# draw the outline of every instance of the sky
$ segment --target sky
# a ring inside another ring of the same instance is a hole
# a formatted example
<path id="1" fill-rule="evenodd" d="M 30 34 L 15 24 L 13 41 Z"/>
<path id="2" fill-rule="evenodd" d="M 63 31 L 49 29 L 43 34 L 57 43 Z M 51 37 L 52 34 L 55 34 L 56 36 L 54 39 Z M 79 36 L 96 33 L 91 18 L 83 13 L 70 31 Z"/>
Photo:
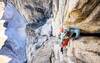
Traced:
<path id="1" fill-rule="evenodd" d="M 1 48 L 4 44 L 4 43 L 7 38 L 7 35 L 6 37 L 5 32 L 6 28 L 4 27 L 3 26 L 3 25 L 5 21 L 5 20 L 0 20 L 0 50 Z M 0 55 L 0 63 L 7 63 L 12 59 L 8 57 L 9 56 Z M 4 3 L 2 2 L 0 2 L 0 19 L 1 19 L 4 11 Z"/>

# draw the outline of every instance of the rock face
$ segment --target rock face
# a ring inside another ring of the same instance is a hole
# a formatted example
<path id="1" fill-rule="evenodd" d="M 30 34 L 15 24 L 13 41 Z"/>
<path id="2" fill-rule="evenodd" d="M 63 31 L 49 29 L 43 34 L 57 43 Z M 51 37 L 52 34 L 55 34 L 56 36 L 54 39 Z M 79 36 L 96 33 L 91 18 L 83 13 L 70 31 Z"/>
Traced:
<path id="1" fill-rule="evenodd" d="M 26 30 L 26 43 L 25 48 L 26 46 L 27 63 L 99 63 L 100 61 L 100 38 L 98 37 L 80 37 L 80 38 L 76 40 L 70 39 L 70 44 L 64 49 L 64 53 L 62 54 L 60 51 L 60 44 L 56 41 L 58 40 L 59 30 L 62 26 L 65 28 L 74 27 L 79 28 L 83 31 L 81 32 L 92 32 L 90 33 L 96 32 L 100 32 L 100 0 L 62 0 L 33 0 L 4 0 L 5 4 L 10 3 L 14 5 L 21 15 L 25 17 L 27 23 L 22 26 L 27 28 L 23 30 Z M 18 32 L 21 33 L 21 32 L 22 31 Z M 13 24 L 9 25 L 10 26 Z M 12 14 L 11 12 L 10 14 Z"/>
<path id="2" fill-rule="evenodd" d="M 50 3 L 49 0 L 47 1 L 38 1 L 36 2 L 32 1 L 34 2 L 31 1 L 34 5 L 34 6 L 32 4 L 32 7 L 30 1 L 29 1 L 24 2 L 25 5 L 23 5 L 24 7 L 19 8 L 19 6 L 16 6 L 20 4 L 16 4 L 16 2 L 21 3 L 23 4 L 21 0 L 20 1 L 16 0 L 17 1 L 9 0 L 4 0 L 5 4 L 6 5 L 4 14 L 3 19 L 7 20 L 6 21 L 4 26 L 7 27 L 6 34 L 8 37 L 8 38 L 5 44 L 0 51 L 0 54 L 5 55 L 7 55 L 11 57 L 12 58 L 14 58 L 9 62 L 12 63 L 24 63 L 26 60 L 26 56 L 27 54 L 27 60 L 28 60 L 27 62 L 29 63 L 33 60 L 31 60 L 34 56 L 35 55 L 35 51 L 41 47 L 46 40 L 48 40 L 49 36 L 51 36 L 51 27 L 50 20 L 51 22 L 52 18 L 48 20 L 47 19 L 50 18 L 52 13 L 51 12 L 52 9 L 49 8 L 52 8 L 51 5 L 52 4 L 50 0 Z M 19 11 L 19 12 L 15 9 L 22 9 L 23 12 Z M 27 36 L 26 38 L 25 29 L 26 28 Z M 24 21 L 24 17 L 25 15 L 26 21 L 25 19 Z M 20 14 L 24 15 L 24 16 L 19 16 L 21 15 Z M 42 4 L 43 2 L 46 4 Z M 24 12 L 27 14 L 22 13 Z M 34 7 L 35 5 L 37 7 Z M 30 4 L 25 4 L 28 3 Z M 27 17 L 28 14 L 28 19 Z M 14 5 L 15 3 L 16 5 Z M 48 22 L 46 21 L 50 21 Z M 26 52 L 25 51 L 26 48 Z M 26 55 L 24 54 L 26 53 Z M 6 51 L 8 52 L 5 52 Z"/>
<path id="3" fill-rule="evenodd" d="M 20 9 L 21 11 L 19 11 L 21 14 L 24 15 L 28 23 L 33 23 L 33 22 L 36 23 L 36 24 L 35 24 L 33 26 L 37 24 L 40 25 L 40 24 L 43 25 L 43 23 L 42 22 L 37 23 L 39 21 L 43 20 L 44 23 L 45 23 L 45 20 L 44 19 L 46 19 L 49 18 L 51 16 L 52 10 L 51 8 L 52 8 L 52 1 L 51 0 L 35 0 L 33 1 L 33 0 L 18 0 L 18 1 L 17 0 L 10 0 L 11 3 L 13 3 L 18 10 Z M 41 23 L 39 24 L 39 23 Z M 27 14 L 28 13 L 28 14 Z"/>
<path id="4" fill-rule="evenodd" d="M 0 55 L 5 55 L 11 58 L 11 59 L 10 63 L 24 63 L 26 60 L 26 54 L 25 56 L 26 52 L 25 54 L 26 49 L 25 51 L 26 40 L 25 42 L 26 38 L 26 35 L 25 30 L 26 26 L 25 19 L 21 16 L 17 10 L 11 3 L 7 2 L 7 5 L 6 3 L 5 7 L 2 19 L 6 21 L 5 22 L 3 25 L 6 29 L 4 33 L 7 37 L 7 41 L 6 39 L 5 43 L 0 50 Z"/>
<path id="5" fill-rule="evenodd" d="M 3 27 L 3 25 L 5 21 L 4 20 L 0 20 L 0 32 L 1 30 L 0 35 L 0 50 L 4 44 L 5 40 L 6 42 L 7 36 L 5 34 L 5 29 L 7 28 Z"/>
<path id="6" fill-rule="evenodd" d="M 58 0 L 60 1 L 55 0 L 54 3 L 55 8 L 54 9 L 55 12 L 54 13 L 55 19 L 54 17 L 55 21 L 54 23 L 55 25 L 57 21 L 58 22 L 58 26 L 55 27 L 61 26 L 60 22 L 61 23 L 63 21 L 63 27 L 65 28 L 74 27 L 79 28 L 84 32 L 89 32 L 93 33 L 96 32 L 100 32 L 100 18 L 99 20 L 100 16 L 100 0 L 62 0 L 64 1 Z M 80 37 L 80 38 L 76 40 L 72 40 L 69 42 L 71 42 L 68 48 L 67 53 L 64 53 L 68 56 L 65 56 L 65 57 L 67 61 L 66 63 L 99 63 L 100 61 L 99 57 L 100 58 L 99 52 L 100 54 L 100 49 L 97 49 L 100 47 L 99 42 L 100 44 L 100 38 L 98 37 Z M 63 18 L 61 17 L 58 16 L 63 16 Z M 64 20 L 60 20 L 61 19 L 62 19 Z M 55 29 L 57 29 L 56 27 Z M 62 10 L 63 9 L 65 10 Z M 56 34 L 56 31 L 55 32 Z"/>
<path id="7" fill-rule="evenodd" d="M 4 5 L 3 1 L 0 0 L 0 50 L 4 44 L 6 39 L 7 39 L 7 36 L 5 34 L 5 29 L 7 28 L 3 27 L 5 20 L 1 20 L 1 19 L 3 15 L 4 9 Z M 0 62 L 3 63 L 7 63 L 12 59 L 7 56 L 1 55 L 0 55 Z"/>

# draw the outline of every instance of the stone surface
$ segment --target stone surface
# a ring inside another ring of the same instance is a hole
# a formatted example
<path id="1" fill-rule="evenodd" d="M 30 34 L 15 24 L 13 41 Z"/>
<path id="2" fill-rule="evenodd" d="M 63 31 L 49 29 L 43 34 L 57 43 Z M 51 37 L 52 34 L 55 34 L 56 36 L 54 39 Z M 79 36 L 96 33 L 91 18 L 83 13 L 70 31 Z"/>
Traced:
<path id="1" fill-rule="evenodd" d="M 100 38 L 98 37 L 80 37 L 79 39 L 75 40 L 71 39 L 69 44 L 68 47 L 64 48 L 64 53 L 63 55 L 60 51 L 60 44 L 56 41 L 58 41 L 59 29 L 63 27 L 62 26 L 65 28 L 74 27 L 79 28 L 83 31 L 81 32 L 100 32 L 100 0 L 62 0 L 33 0 L 7 0 L 8 3 L 12 2 L 11 3 L 14 5 L 21 15 L 25 17 L 26 19 L 27 24 L 26 27 L 26 48 L 27 62 L 30 63 L 99 63 L 100 61 Z M 13 15 L 13 9 L 11 13 L 8 12 L 5 18 L 10 17 L 7 15 Z M 12 49 L 9 47 L 5 47 L 4 50 L 7 49 L 10 51 L 9 49 Z M 20 47 L 24 44 L 22 42 L 20 45 L 16 44 Z M 13 60 L 16 62 L 18 62 L 18 60 L 16 59 Z M 9 26 L 13 26 L 12 22 Z M 15 39 L 19 41 L 20 41 L 19 37 L 18 39 Z M 15 25 L 16 28 L 19 24 Z M 16 37 L 12 37 L 11 39 L 15 38 Z M 12 55 L 15 53 L 11 53 Z M 12 17 L 8 18 L 11 19 L 11 18 Z M 16 22 L 16 20 L 13 21 Z M 22 24 L 20 24 L 20 25 L 24 25 Z M 23 28 L 19 29 L 22 30 L 22 29 Z M 13 31 L 15 31 L 14 29 Z M 15 36 L 17 36 L 16 34 Z M 12 63 L 14 63 L 13 61 Z M 52 20 L 49 20 L 50 19 Z M 50 22 L 51 21 L 53 22 Z M 55 37 L 52 37 L 53 36 Z"/>
<path id="2" fill-rule="evenodd" d="M 3 63 L 7 63 L 12 59 L 8 57 L 3 55 L 0 55 L 0 62 Z"/>
<path id="3" fill-rule="evenodd" d="M 25 54 L 26 51 L 25 46 L 26 42 L 25 39 L 26 41 L 26 36 L 25 29 L 26 25 L 24 17 L 23 18 L 12 4 L 8 2 L 5 7 L 4 12 L 2 19 L 5 20 L 5 24 L 4 22 L 3 24 L 6 29 L 4 32 L 5 35 L 6 33 L 7 38 L 4 44 L 0 50 L 0 55 L 5 55 L 10 57 L 11 59 L 10 63 L 22 63 L 26 61 L 26 54 L 25 56 L 26 52 Z"/>
<path id="4" fill-rule="evenodd" d="M 3 27 L 3 25 L 5 21 L 6 20 L 1 20 L 2 16 L 3 16 L 4 8 L 5 7 L 3 2 L 0 2 L 0 12 L 1 10 L 0 15 L 0 50 L 1 48 L 4 44 L 4 43 L 7 38 L 5 35 L 5 29 L 7 28 Z"/>
<path id="5" fill-rule="evenodd" d="M 55 11 L 54 9 L 55 19 L 54 17 L 55 21 L 54 24 L 56 24 L 56 22 L 60 23 L 55 27 L 58 27 L 54 29 L 55 34 L 56 32 L 55 30 L 59 27 L 57 26 L 61 26 L 60 22 L 61 23 L 63 21 L 63 27 L 65 28 L 74 27 L 79 28 L 83 31 L 81 32 L 89 32 L 93 33 L 96 32 L 100 32 L 100 13 L 99 15 L 100 11 L 100 0 L 65 0 L 62 2 L 62 6 L 60 3 L 61 3 L 60 1 L 62 0 L 59 0 L 57 3 L 57 0 L 54 1 L 55 9 L 54 7 Z M 99 52 L 100 53 L 99 51 L 100 49 L 97 49 L 100 47 L 99 43 L 100 43 L 99 37 L 80 37 L 80 38 L 76 40 L 72 40 L 70 44 L 67 48 L 66 56 L 64 57 L 68 60 L 67 61 L 66 63 L 98 63 L 100 62 L 99 58 L 100 58 Z M 60 15 L 64 17 L 62 18 L 60 17 L 59 19 L 59 14 Z M 64 8 L 63 12 L 62 9 L 62 8 Z M 64 19 L 62 20 L 58 20 L 60 19 Z M 61 15 L 62 14 L 64 15 Z"/>
<path id="6" fill-rule="evenodd" d="M 1 49 L 5 42 L 7 38 L 6 34 L 5 36 L 5 32 L 6 28 L 2 25 L 4 25 L 5 20 L 1 20 L 2 16 L 3 16 L 4 8 L 5 7 L 3 1 L 0 0 L 0 49 Z M 9 57 L 4 55 L 0 55 L 0 62 L 3 63 L 7 63 L 12 59 Z"/>
<path id="7" fill-rule="evenodd" d="M 4 20 L 0 20 L 0 49 L 1 49 L 5 42 L 7 38 L 7 35 L 6 37 L 5 32 L 6 28 L 4 27 L 3 26 L 3 25 L 5 21 Z"/>

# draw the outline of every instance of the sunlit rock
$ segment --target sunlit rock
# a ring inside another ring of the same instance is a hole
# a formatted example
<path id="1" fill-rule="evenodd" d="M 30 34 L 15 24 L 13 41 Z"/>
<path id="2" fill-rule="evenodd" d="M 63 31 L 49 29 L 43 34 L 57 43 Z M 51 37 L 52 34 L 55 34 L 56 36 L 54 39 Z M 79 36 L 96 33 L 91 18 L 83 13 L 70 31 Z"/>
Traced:
<path id="1" fill-rule="evenodd" d="M 5 42 L 7 38 L 7 35 L 6 37 L 5 32 L 6 28 L 3 26 L 5 21 L 4 20 L 0 20 L 0 49 L 1 49 Z"/>
<path id="2" fill-rule="evenodd" d="M 0 63 L 8 63 L 12 60 L 11 59 L 10 57 L 4 55 L 0 55 Z"/>
<path id="3" fill-rule="evenodd" d="M 23 16 L 26 18 L 27 25 L 26 26 L 26 41 L 27 39 L 26 48 L 27 62 L 30 63 L 99 63 L 100 61 L 100 38 L 98 37 L 79 37 L 79 39 L 75 40 L 70 39 L 70 44 L 64 49 L 64 53 L 62 54 L 60 51 L 60 45 L 62 45 L 57 42 L 58 40 L 58 36 L 60 33 L 60 28 L 65 27 L 63 28 L 76 27 L 82 30 L 82 32 L 92 32 L 92 33 L 96 32 L 100 32 L 100 0 L 62 0 L 33 0 L 10 0 L 11 2 L 15 7 L 21 14 Z M 52 16 L 52 22 L 48 22 L 48 21 Z M 14 26 L 12 23 L 8 26 Z M 22 28 L 21 28 L 18 30 L 22 30 Z M 51 39 L 51 36 L 55 36 L 53 37 Z M 10 37 L 13 38 L 17 38 L 15 37 Z M 12 31 L 11 28 L 10 31 Z M 52 35 L 49 34 L 53 33 L 52 34 Z M 18 39 L 16 40 L 21 40 L 19 39 Z M 19 45 L 18 42 L 17 44 Z M 8 14 L 10 14 L 9 12 Z M 23 25 L 22 23 L 21 25 Z M 17 27 L 16 25 L 15 27 Z"/>
<path id="4" fill-rule="evenodd" d="M 5 5 L 4 2 L 0 2 L 0 20 L 2 18 L 4 10 Z"/>
<path id="5" fill-rule="evenodd" d="M 3 25 L 2 23 L 2 27 L 4 24 L 5 29 L 6 28 L 5 32 L 4 32 L 7 37 L 7 38 L 4 44 L 0 50 L 0 54 L 3 55 L 5 55 L 11 57 L 12 61 L 11 59 L 10 63 L 22 63 L 26 61 L 26 54 L 25 56 L 26 52 L 25 48 L 26 49 L 25 47 L 26 41 L 25 42 L 26 38 L 25 40 L 26 36 L 25 30 L 26 24 L 26 22 L 24 17 L 20 15 L 20 14 L 14 6 L 9 2 L 8 2 L 4 5 L 6 5 L 5 8 L 3 16 L 2 20 L 3 18 L 5 21 Z M 3 38 L 3 35 L 1 34 L 0 35 L 2 35 Z"/>

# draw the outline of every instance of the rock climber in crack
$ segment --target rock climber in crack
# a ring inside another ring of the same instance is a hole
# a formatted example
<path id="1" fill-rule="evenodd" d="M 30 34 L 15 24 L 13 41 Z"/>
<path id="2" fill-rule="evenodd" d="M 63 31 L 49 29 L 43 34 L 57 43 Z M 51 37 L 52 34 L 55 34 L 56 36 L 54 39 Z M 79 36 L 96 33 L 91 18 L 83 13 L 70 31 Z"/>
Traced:
<path id="1" fill-rule="evenodd" d="M 66 48 L 66 45 L 67 47 L 70 42 L 71 37 L 73 39 L 77 39 L 78 38 L 80 34 L 80 30 L 77 28 L 71 28 L 67 29 L 61 28 L 60 31 L 60 35 L 58 35 L 62 38 L 60 38 L 62 42 L 61 43 L 61 51 L 63 55 L 63 48 Z"/>
<path id="2" fill-rule="evenodd" d="M 67 44 L 70 44 L 70 39 L 74 39 L 73 40 L 77 39 L 81 36 L 86 36 L 84 37 L 89 36 L 91 36 L 100 37 L 100 32 L 88 33 L 90 32 L 80 32 L 82 31 L 78 28 L 70 28 L 66 29 L 62 28 L 60 32 L 60 36 L 63 38 L 60 38 L 62 42 L 61 43 L 61 51 L 63 55 L 63 48 L 64 48 L 69 45 Z"/>

